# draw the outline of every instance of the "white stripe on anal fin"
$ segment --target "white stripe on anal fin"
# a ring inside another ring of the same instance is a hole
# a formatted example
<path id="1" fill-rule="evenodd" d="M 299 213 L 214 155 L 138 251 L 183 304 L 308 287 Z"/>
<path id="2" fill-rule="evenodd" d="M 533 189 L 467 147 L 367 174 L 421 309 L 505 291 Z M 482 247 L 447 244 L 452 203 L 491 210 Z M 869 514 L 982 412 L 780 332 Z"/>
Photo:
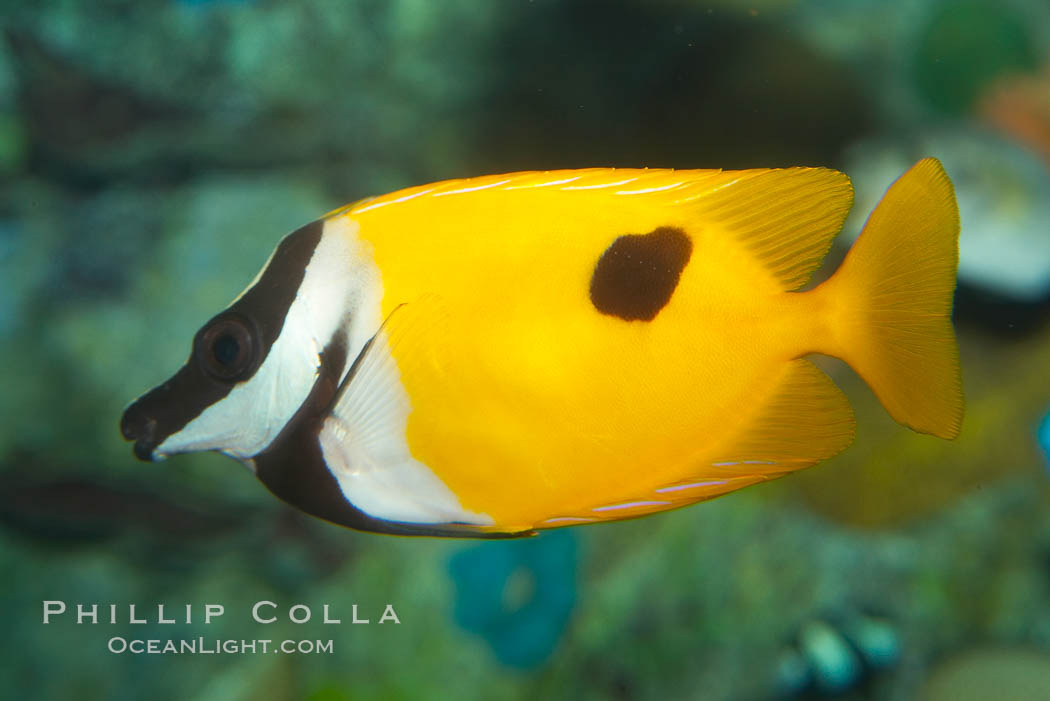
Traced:
<path id="1" fill-rule="evenodd" d="M 740 477 L 697 481 L 666 486 L 654 489 L 652 494 L 659 497 L 655 499 L 646 493 L 637 498 L 591 507 L 583 511 L 549 517 L 538 523 L 537 527 L 566 525 L 602 521 L 615 520 L 649 514 L 720 496 L 735 490 L 768 479 L 764 476 L 745 475 Z M 770 464 L 770 461 L 761 461 L 761 464 Z"/>

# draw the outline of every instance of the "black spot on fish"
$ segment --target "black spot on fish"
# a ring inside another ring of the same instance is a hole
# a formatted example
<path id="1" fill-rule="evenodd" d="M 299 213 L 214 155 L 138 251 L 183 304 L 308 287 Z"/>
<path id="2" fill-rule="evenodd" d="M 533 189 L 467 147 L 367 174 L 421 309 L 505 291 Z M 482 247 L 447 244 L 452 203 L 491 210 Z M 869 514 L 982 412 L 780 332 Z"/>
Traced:
<path id="1" fill-rule="evenodd" d="M 647 234 L 629 234 L 618 237 L 602 254 L 595 266 L 590 284 L 590 297 L 593 305 L 599 312 L 629 321 L 651 321 L 670 300 L 679 282 L 682 271 L 691 258 L 692 241 L 681 228 L 663 226 Z"/>

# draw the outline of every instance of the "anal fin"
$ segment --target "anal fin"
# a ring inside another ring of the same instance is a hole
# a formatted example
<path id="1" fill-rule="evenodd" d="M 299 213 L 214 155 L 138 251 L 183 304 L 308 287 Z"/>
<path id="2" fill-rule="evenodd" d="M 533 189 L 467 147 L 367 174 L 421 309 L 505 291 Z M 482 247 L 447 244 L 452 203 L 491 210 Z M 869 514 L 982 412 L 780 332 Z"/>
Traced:
<path id="1" fill-rule="evenodd" d="M 813 465 L 844 450 L 854 439 L 855 423 L 851 406 L 845 396 L 826 374 L 805 358 L 789 362 L 764 401 L 721 442 L 703 450 L 683 473 L 683 478 L 671 484 L 660 485 L 643 493 L 625 495 L 615 503 L 597 505 L 584 512 L 558 515 L 536 524 L 536 528 L 548 528 L 583 523 L 627 519 L 676 508 L 712 498 Z"/>
<path id="2" fill-rule="evenodd" d="M 855 435 L 855 423 L 852 408 L 845 396 L 828 376 L 807 359 L 796 359 L 789 362 L 776 388 L 758 411 L 724 444 L 715 447 L 704 476 L 738 477 L 743 473 L 759 476 L 775 476 L 813 465 L 840 452 L 850 445 Z"/>

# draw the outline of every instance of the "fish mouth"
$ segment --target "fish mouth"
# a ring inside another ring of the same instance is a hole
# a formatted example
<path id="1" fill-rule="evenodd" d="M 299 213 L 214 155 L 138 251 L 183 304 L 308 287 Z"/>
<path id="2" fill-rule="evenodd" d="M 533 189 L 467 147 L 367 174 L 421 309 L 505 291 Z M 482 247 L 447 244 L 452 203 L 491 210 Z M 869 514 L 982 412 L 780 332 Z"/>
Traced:
<path id="1" fill-rule="evenodd" d="M 160 442 L 157 438 L 157 431 L 158 425 L 157 420 L 144 414 L 136 401 L 123 414 L 120 424 L 120 429 L 124 438 L 129 441 L 134 441 L 133 451 L 136 457 L 143 461 L 152 462 L 158 458 L 153 452 Z"/>
<path id="2" fill-rule="evenodd" d="M 229 393 L 232 384 L 218 382 L 207 376 L 201 371 L 198 363 L 188 363 L 167 381 L 147 392 L 127 406 L 120 420 L 120 432 L 127 441 L 134 441 L 133 452 L 140 460 L 152 462 L 165 459 L 173 452 L 189 452 L 185 450 L 157 450 L 206 409 Z"/>

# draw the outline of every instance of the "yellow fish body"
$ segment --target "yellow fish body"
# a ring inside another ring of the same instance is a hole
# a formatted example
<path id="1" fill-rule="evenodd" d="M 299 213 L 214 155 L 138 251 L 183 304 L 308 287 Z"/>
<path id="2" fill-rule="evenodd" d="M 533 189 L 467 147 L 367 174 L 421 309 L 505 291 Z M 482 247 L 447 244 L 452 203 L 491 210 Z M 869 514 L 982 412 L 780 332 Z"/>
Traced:
<path id="1" fill-rule="evenodd" d="M 405 190 L 345 207 L 286 237 L 252 286 L 198 333 L 191 358 L 177 376 L 129 407 L 121 426 L 141 457 L 150 459 L 188 450 L 220 450 L 248 464 L 274 493 L 308 512 L 348 526 L 390 533 L 481 536 L 524 534 L 537 529 L 634 517 L 701 501 L 814 464 L 846 448 L 854 436 L 851 405 L 827 376 L 803 356 L 819 352 L 844 359 L 869 383 L 893 418 L 916 430 L 952 439 L 959 431 L 964 404 L 950 311 L 955 282 L 959 220 L 951 183 L 936 159 L 920 161 L 890 188 L 836 275 L 811 291 L 798 292 L 821 262 L 853 202 L 848 177 L 822 168 L 687 171 L 600 169 L 510 174 L 444 182 Z"/>

